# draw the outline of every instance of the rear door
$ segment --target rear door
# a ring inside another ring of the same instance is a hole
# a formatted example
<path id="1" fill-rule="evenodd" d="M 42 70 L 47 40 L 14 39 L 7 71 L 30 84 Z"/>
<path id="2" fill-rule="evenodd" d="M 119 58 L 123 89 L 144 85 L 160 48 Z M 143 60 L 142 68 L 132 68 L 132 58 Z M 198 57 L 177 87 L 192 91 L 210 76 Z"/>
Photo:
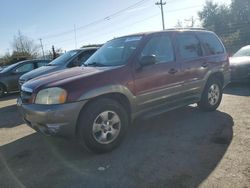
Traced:
<path id="1" fill-rule="evenodd" d="M 199 39 L 197 37 L 195 33 L 196 32 L 179 32 L 176 36 L 177 51 L 178 55 L 178 60 L 181 64 L 181 68 L 180 77 L 183 83 L 182 91 L 185 93 L 186 97 L 191 96 L 189 97 L 195 96 L 200 94 L 201 90 L 202 83 L 205 76 L 208 71 L 209 65 L 207 62 L 206 58 L 204 56 L 204 50 Z"/>
<path id="2" fill-rule="evenodd" d="M 146 43 L 140 54 L 138 59 L 140 59 L 144 56 L 149 56 L 154 55 L 156 58 L 156 64 L 145 66 L 135 70 L 134 76 L 135 80 L 135 89 L 136 95 L 137 100 L 138 110 L 142 110 L 147 108 L 151 108 L 159 105 L 165 102 L 167 97 L 174 93 L 172 89 L 179 85 L 180 79 L 179 81 L 178 77 L 180 69 L 179 65 L 175 59 L 174 46 L 173 48 L 172 38 L 171 34 L 165 33 L 159 35 L 159 34 L 151 36 Z"/>

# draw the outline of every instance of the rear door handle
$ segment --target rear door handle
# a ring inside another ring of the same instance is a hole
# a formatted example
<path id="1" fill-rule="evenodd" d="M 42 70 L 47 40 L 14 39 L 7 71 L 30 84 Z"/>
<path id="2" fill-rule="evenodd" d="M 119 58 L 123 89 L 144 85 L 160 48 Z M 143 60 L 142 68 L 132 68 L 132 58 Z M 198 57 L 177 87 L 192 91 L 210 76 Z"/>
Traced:
<path id="1" fill-rule="evenodd" d="M 201 65 L 203 68 L 207 68 L 208 67 L 208 63 L 204 62 L 206 63 L 204 63 Z"/>
<path id="2" fill-rule="evenodd" d="M 170 74 L 174 74 L 178 72 L 176 69 L 172 68 L 167 72 Z"/>

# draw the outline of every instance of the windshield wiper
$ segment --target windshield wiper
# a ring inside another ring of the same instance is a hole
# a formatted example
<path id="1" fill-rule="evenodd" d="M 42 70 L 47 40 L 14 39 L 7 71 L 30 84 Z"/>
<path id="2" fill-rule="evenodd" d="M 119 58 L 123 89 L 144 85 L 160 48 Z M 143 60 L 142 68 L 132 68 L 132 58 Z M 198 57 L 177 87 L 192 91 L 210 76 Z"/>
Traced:
<path id="1" fill-rule="evenodd" d="M 100 67 L 107 66 L 104 64 L 102 64 L 98 62 L 91 62 L 93 63 L 85 64 L 83 65 L 85 66 L 89 66 Z"/>

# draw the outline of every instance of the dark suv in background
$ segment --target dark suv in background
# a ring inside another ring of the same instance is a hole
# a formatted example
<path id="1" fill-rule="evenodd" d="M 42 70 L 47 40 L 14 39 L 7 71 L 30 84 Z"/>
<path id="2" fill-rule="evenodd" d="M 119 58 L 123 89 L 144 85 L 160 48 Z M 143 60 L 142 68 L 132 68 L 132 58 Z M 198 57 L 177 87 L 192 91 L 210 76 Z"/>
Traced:
<path id="1" fill-rule="evenodd" d="M 57 58 L 45 66 L 30 72 L 20 77 L 19 82 L 20 86 L 20 88 L 23 83 L 36 77 L 61 70 L 78 66 L 81 66 L 92 54 L 96 52 L 96 50 L 100 47 L 90 47 L 88 48 L 83 48 L 69 51 L 62 55 Z"/>
<path id="2" fill-rule="evenodd" d="M 97 152 L 105 152 L 111 150 L 120 143 L 129 124 L 138 116 L 151 116 L 197 102 L 199 108 L 206 111 L 215 111 L 221 102 L 223 88 L 229 83 L 230 77 L 228 56 L 222 43 L 213 32 L 202 30 L 167 30 L 158 32 L 135 34 L 114 39 L 108 42 L 86 61 L 84 66 L 62 71 L 58 75 L 53 74 L 31 80 L 22 86 L 21 97 L 18 101 L 19 108 L 26 123 L 36 130 L 50 135 L 61 134 L 67 134 L 76 135 L 80 143 Z"/>
<path id="3" fill-rule="evenodd" d="M 1 97 L 7 92 L 14 92 L 19 90 L 18 85 L 18 79 L 24 74 L 35 69 L 45 65 L 49 63 L 51 61 L 49 60 L 25 60 L 27 61 L 22 61 L 8 66 L 0 70 L 0 97 Z"/>

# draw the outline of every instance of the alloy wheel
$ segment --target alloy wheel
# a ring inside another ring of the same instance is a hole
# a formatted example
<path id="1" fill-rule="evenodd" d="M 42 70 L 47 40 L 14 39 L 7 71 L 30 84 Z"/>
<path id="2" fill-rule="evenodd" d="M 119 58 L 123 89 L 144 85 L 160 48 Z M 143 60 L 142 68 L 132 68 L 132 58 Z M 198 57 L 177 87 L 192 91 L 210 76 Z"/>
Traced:
<path id="1" fill-rule="evenodd" d="M 105 111 L 101 113 L 95 118 L 93 125 L 92 132 L 92 134 L 93 136 L 96 141 L 101 144 L 108 144 L 112 142 L 116 139 L 120 132 L 121 126 L 121 122 L 120 118 L 116 112 L 112 111 Z"/>

